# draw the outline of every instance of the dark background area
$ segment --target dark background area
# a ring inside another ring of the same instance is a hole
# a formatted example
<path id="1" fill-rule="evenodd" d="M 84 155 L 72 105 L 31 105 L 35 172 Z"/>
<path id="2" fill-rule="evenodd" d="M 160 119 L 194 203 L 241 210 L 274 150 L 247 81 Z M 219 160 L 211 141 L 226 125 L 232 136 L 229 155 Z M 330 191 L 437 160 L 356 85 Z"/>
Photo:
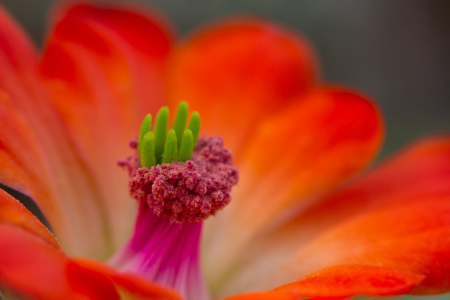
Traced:
<path id="1" fill-rule="evenodd" d="M 450 133 L 450 1 L 446 0 L 290 0 L 256 0 L 252 1 L 236 0 L 151 0 L 139 2 L 148 3 L 165 15 L 174 25 L 180 36 L 184 35 L 204 23 L 215 19 L 233 14 L 249 14 L 263 16 L 301 33 L 307 37 L 315 47 L 321 60 L 323 78 L 328 82 L 339 83 L 355 87 L 376 99 L 385 115 L 387 131 L 386 142 L 381 158 L 417 138 L 429 134 L 445 132 Z M 54 0 L 2 0 L 1 2 L 25 28 L 37 44 L 41 44 L 46 31 L 46 16 Z M 450 294 L 432 298 L 450 299 Z"/>

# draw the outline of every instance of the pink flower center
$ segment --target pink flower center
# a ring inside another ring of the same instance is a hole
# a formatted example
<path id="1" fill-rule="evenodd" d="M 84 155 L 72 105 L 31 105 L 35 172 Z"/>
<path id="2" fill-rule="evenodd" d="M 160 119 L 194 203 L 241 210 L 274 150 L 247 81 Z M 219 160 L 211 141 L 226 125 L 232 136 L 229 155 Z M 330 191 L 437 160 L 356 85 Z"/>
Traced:
<path id="1" fill-rule="evenodd" d="M 231 153 L 223 147 L 223 141 L 219 138 L 210 137 L 199 140 L 192 155 L 192 159 L 185 162 L 175 161 L 154 166 L 150 168 L 140 167 L 138 157 L 131 157 L 118 163 L 128 169 L 130 176 L 129 186 L 131 196 L 139 201 L 139 211 L 133 236 L 130 240 L 111 261 L 111 264 L 120 270 L 139 274 L 152 281 L 175 288 L 188 300 L 201 300 L 209 298 L 201 272 L 199 256 L 202 221 L 230 203 L 230 189 L 238 182 L 238 170 L 231 165 L 232 159 Z M 136 148 L 136 144 L 131 145 Z"/>

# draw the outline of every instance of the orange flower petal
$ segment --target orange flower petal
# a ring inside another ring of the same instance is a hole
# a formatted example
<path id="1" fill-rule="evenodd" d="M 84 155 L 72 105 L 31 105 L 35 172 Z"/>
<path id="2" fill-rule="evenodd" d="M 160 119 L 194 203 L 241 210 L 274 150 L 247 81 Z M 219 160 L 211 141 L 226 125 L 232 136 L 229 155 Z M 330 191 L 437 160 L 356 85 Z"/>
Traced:
<path id="1" fill-rule="evenodd" d="M 127 140 L 135 132 L 146 113 L 154 113 L 162 104 L 163 96 L 162 73 L 165 62 L 171 48 L 172 40 L 171 33 L 164 21 L 157 15 L 142 7 L 110 6 L 79 4 L 77 5 L 64 5 L 57 10 L 56 21 L 46 45 L 42 62 L 41 70 L 55 97 L 56 104 L 76 135 L 83 139 L 88 138 L 93 125 L 111 128 L 115 134 L 127 133 Z M 101 135 L 107 135 L 103 128 Z M 121 127 L 126 125 L 126 130 Z"/>
<path id="2" fill-rule="evenodd" d="M 330 196 L 304 212 L 295 220 L 284 229 L 291 228 L 296 231 L 302 227 L 308 227 L 308 234 L 303 236 L 306 241 L 322 231 L 357 215 L 398 203 L 402 204 L 404 200 L 413 197 L 427 197 L 431 195 L 440 195 L 450 194 L 450 187 L 448 183 L 450 179 L 450 136 L 443 136 L 424 139 L 411 145 L 376 168 L 359 181 L 336 194 Z"/>
<path id="3" fill-rule="evenodd" d="M 329 268 L 312 274 L 300 279 L 299 281 L 276 288 L 275 291 L 279 291 L 288 292 L 298 297 L 329 298 L 346 298 L 359 295 L 376 296 L 391 296 L 404 294 L 410 292 L 412 288 L 418 284 L 423 280 L 424 276 L 398 270 L 371 266 L 359 265 L 344 265 Z"/>
<path id="4" fill-rule="evenodd" d="M 450 282 L 448 276 L 450 269 L 450 181 L 450 137 L 436 137 L 427 139 L 413 145 L 385 163 L 362 179 L 300 214 L 296 220 L 274 232 L 266 241 L 256 244 L 248 253 L 252 258 L 242 268 L 243 272 L 226 284 L 239 290 L 238 286 L 259 289 L 285 283 L 306 274 L 335 265 L 350 264 L 362 264 L 395 269 L 425 276 L 424 280 L 412 290 L 413 294 L 430 294 L 450 291 Z M 263 280 L 248 277 L 257 270 L 262 274 L 271 274 Z M 251 283 L 256 279 L 261 281 L 253 287 Z M 266 259 L 264 263 L 256 262 L 263 257 Z"/>
<path id="5" fill-rule="evenodd" d="M 92 272 L 92 274 L 96 273 L 100 276 L 104 276 L 113 282 L 119 293 L 122 298 L 120 299 L 141 300 L 147 299 L 162 300 L 180 300 L 182 299 L 176 292 L 171 289 L 153 284 L 134 275 L 120 273 L 105 265 L 92 261 L 76 259 L 71 261 L 68 269 L 70 274 L 69 278 L 72 280 L 79 281 L 79 284 L 86 284 L 85 278 L 83 278 L 86 271 Z"/>
<path id="6" fill-rule="evenodd" d="M 93 191 L 85 167 L 81 163 L 66 132 L 67 129 L 60 119 L 39 79 L 36 51 L 24 34 L 6 13 L 0 8 L 0 80 L 0 114 L 4 124 L 0 130 L 0 179 L 4 184 L 19 190 L 32 197 L 46 216 L 63 246 L 73 253 L 82 253 L 100 256 L 105 254 L 106 238 L 98 205 L 93 199 Z M 84 212 L 78 215 L 74 211 Z"/>
<path id="7" fill-rule="evenodd" d="M 13 20 L 9 14 L 4 9 L 2 5 L 0 5 L 0 36 L 2 37 L 0 40 L 0 60 L 2 63 L 2 67 L 0 70 L 0 76 L 2 80 L 0 85 L 2 86 L 17 80 L 18 77 L 29 83 L 35 80 L 35 68 L 37 60 L 37 53 L 35 48 L 18 25 Z M 11 76 L 7 76 L 9 71 Z"/>
<path id="8" fill-rule="evenodd" d="M 2 122 L 0 129 L 0 182 L 25 194 L 36 196 L 44 201 L 51 197 L 49 189 L 48 174 L 46 171 L 45 159 L 43 158 L 42 151 L 38 144 L 38 139 L 33 135 L 31 127 L 27 123 L 23 115 L 19 114 L 13 106 L 10 98 L 4 92 L 0 90 L 0 118 Z"/>
<path id="9" fill-rule="evenodd" d="M 290 293 L 276 291 L 276 292 L 270 291 L 272 292 L 262 293 L 257 293 L 243 294 L 235 296 L 224 298 L 224 300 L 298 300 L 298 297 L 297 297 Z"/>
<path id="10" fill-rule="evenodd" d="M 94 185 L 97 199 L 93 201 L 98 207 L 97 216 L 104 218 L 106 229 L 105 236 L 109 236 L 113 243 L 108 248 L 114 250 L 125 241 L 131 231 L 135 209 L 133 201 L 129 201 L 126 172 L 117 166 L 117 161 L 132 153 L 128 143 L 138 131 L 139 125 L 146 113 L 154 113 L 161 104 L 163 89 L 162 77 L 163 67 L 171 46 L 171 37 L 164 23 L 156 15 L 138 7 L 123 7 L 63 4 L 57 13 L 52 31 L 46 44 L 40 68 L 42 77 L 54 100 L 54 104 L 60 112 L 72 135 L 80 156 L 87 165 L 87 169 Z"/>
<path id="11" fill-rule="evenodd" d="M 144 299 L 167 300 L 182 300 L 173 290 L 152 284 L 133 275 L 121 274 L 106 266 L 95 262 L 83 260 L 72 260 L 46 240 L 22 228 L 22 224 L 18 223 L 21 227 L 6 223 L 0 223 L 0 285 L 9 289 L 18 295 L 35 299 L 55 300 L 66 299 L 81 300 L 90 299 L 95 300 L 112 299 Z"/>
<path id="12" fill-rule="evenodd" d="M 304 201 L 327 193 L 358 172 L 370 162 L 378 151 L 383 137 L 383 125 L 376 107 L 362 96 L 341 88 L 324 87 L 313 91 L 282 113 L 262 123 L 251 140 L 245 154 L 246 160 L 240 163 L 243 179 L 240 183 L 243 186 L 236 196 L 243 199 L 236 202 L 238 211 L 248 215 L 249 205 L 253 208 L 260 206 L 264 198 L 264 209 L 270 212 L 272 218 L 287 208 L 294 208 L 299 205 L 299 199 Z M 256 187 L 260 194 L 256 195 Z"/>
<path id="13" fill-rule="evenodd" d="M 4 191 L 0 189 L 0 223 L 8 223 L 13 224 L 22 228 L 38 236 L 42 239 L 46 241 L 51 245 L 60 250 L 60 248 L 58 243 L 54 237 L 46 227 L 29 211 L 19 202 Z"/>
<path id="14" fill-rule="evenodd" d="M 299 264 L 308 258 L 308 262 L 301 267 L 304 270 L 344 263 L 359 264 L 368 264 L 413 272 L 425 276 L 424 281 L 413 292 L 423 294 L 448 292 L 450 288 L 450 281 L 448 277 L 450 270 L 450 219 L 450 209 L 449 194 L 403 198 L 404 203 L 394 205 L 365 214 L 343 223 L 319 236 L 303 248 L 288 265 Z M 327 254 L 326 249 L 333 251 L 333 255 Z"/>
<path id="15" fill-rule="evenodd" d="M 32 103 L 26 103 L 26 98 L 31 96 L 27 93 L 29 87 L 25 84 L 35 80 L 33 69 L 36 65 L 36 51 L 23 33 L 4 10 L 0 7 L 0 117 L 2 124 L 0 131 L 0 182 L 29 195 L 33 193 L 48 193 L 48 184 L 46 176 L 45 160 L 42 155 L 42 148 L 37 144 L 41 137 L 36 134 L 34 125 L 40 126 L 34 122 L 36 118 L 31 115 L 31 111 L 35 114 L 39 112 L 39 106 Z"/>
<path id="16" fill-rule="evenodd" d="M 0 283 L 20 295 L 35 299 L 57 300 L 64 299 L 86 299 L 86 296 L 75 291 L 71 287 L 66 277 L 66 267 L 69 260 L 62 252 L 56 249 L 45 241 L 27 231 L 15 226 L 0 224 Z M 102 291 L 102 285 L 98 285 L 97 288 Z M 99 298 L 89 298 L 92 299 L 101 299 Z M 92 283 L 90 284 L 97 284 L 98 282 Z"/>
<path id="17" fill-rule="evenodd" d="M 226 214 L 217 218 L 226 218 L 227 225 L 223 226 L 219 223 L 212 236 L 208 242 L 208 258 L 217 263 L 215 257 L 222 256 L 223 267 L 229 267 L 231 262 L 224 257 L 231 259 L 238 254 L 243 246 L 264 230 L 282 222 L 296 212 L 310 205 L 353 176 L 367 165 L 378 151 L 383 135 L 383 127 L 377 110 L 372 103 L 356 93 L 340 88 L 324 87 L 311 92 L 279 114 L 266 120 L 256 131 L 244 153 L 246 160 L 240 162 L 240 181 L 232 196 L 233 200 Z"/>
<path id="18" fill-rule="evenodd" d="M 210 135 L 223 137 L 227 147 L 236 153 L 245 143 L 245 139 L 251 135 L 256 123 L 290 103 L 297 96 L 304 93 L 315 84 L 317 74 L 315 57 L 308 43 L 297 35 L 266 21 L 249 18 L 223 21 L 212 25 L 191 38 L 179 48 L 172 60 L 169 70 L 167 93 L 170 105 L 175 106 L 180 100 L 188 101 L 194 110 L 198 110 L 202 118 L 202 128 Z"/>

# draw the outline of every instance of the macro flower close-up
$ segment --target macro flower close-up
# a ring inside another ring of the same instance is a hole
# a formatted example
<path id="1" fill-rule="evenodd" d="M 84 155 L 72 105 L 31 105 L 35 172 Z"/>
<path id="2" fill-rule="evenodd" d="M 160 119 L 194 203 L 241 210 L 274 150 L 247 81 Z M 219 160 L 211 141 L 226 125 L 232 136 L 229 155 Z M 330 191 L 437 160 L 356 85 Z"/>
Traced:
<path id="1" fill-rule="evenodd" d="M 308 40 L 299 33 L 261 17 L 241 15 L 215 20 L 181 38 L 163 15 L 144 5 L 61 2 L 51 11 L 47 34 L 40 50 L 5 8 L 0 6 L 0 187 L 0 299 L 68 299 L 247 300 L 344 299 L 362 296 L 375 297 L 444 294 L 450 292 L 450 135 L 446 133 L 429 135 L 410 143 L 391 156 L 373 164 L 386 138 L 383 112 L 371 97 L 351 87 L 326 82 L 322 77 L 318 55 Z M 36 209 L 32 212 L 6 191 L 16 191 L 29 197 Z"/>

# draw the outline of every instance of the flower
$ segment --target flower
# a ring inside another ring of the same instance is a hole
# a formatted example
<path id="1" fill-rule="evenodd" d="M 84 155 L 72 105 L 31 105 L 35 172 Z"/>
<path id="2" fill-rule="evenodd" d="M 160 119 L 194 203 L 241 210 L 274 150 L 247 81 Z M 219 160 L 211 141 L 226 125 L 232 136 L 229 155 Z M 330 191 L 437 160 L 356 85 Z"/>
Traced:
<path id="1" fill-rule="evenodd" d="M 105 260 L 118 250 L 130 236 L 136 209 L 128 194 L 126 173 L 116 166 L 116 161 L 130 153 L 126 143 L 137 130 L 146 113 L 153 113 L 165 103 L 172 108 L 181 100 L 187 100 L 201 115 L 204 130 L 209 134 L 221 136 L 234 155 L 234 164 L 240 171 L 240 180 L 232 195 L 233 199 L 228 207 L 206 222 L 203 238 L 202 254 L 205 279 L 215 298 L 248 299 L 346 298 L 357 295 L 387 296 L 406 293 L 423 294 L 443 293 L 449 291 L 450 253 L 450 138 L 446 136 L 430 137 L 413 144 L 375 169 L 363 175 L 358 175 L 376 155 L 383 137 L 382 118 L 373 102 L 348 88 L 324 85 L 319 79 L 314 53 L 303 38 L 267 21 L 253 18 L 231 19 L 213 24 L 174 47 L 172 32 L 161 17 L 144 9 L 66 3 L 57 10 L 41 57 L 19 28 L 2 9 L 0 18 L 0 182 L 31 196 L 47 217 L 58 240 L 29 212 L 9 195 L 0 191 L 0 285 L 8 291 L 37 299 L 180 299 L 176 290 L 193 300 L 200 292 L 184 281 L 186 292 L 172 285 L 176 291 L 146 280 L 142 273 L 117 270 L 91 259 Z M 166 226 L 163 219 L 154 226 Z"/>

